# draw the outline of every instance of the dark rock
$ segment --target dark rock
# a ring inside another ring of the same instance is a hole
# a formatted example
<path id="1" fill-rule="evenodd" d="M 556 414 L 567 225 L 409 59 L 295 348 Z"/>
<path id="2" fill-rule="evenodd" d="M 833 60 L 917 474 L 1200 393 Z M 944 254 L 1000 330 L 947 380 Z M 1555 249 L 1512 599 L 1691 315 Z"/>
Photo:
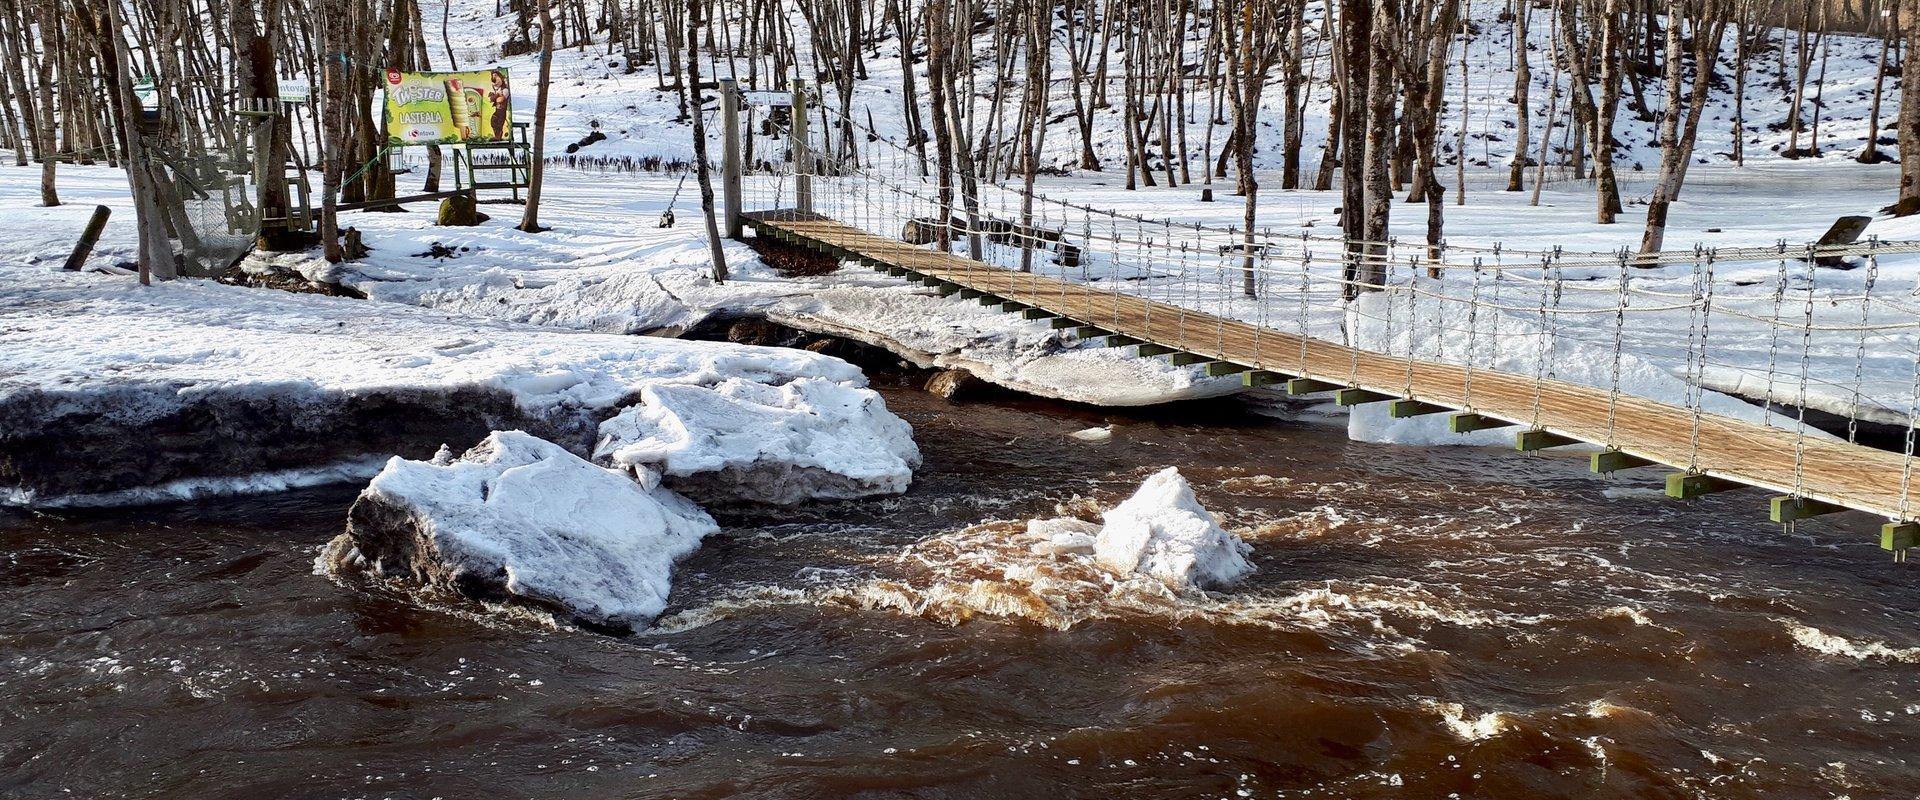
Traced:
<path id="1" fill-rule="evenodd" d="M 977 394 L 983 386 L 982 382 L 967 371 L 958 369 L 951 369 L 936 373 L 927 381 L 925 388 L 928 392 L 949 400 L 959 400 Z"/>

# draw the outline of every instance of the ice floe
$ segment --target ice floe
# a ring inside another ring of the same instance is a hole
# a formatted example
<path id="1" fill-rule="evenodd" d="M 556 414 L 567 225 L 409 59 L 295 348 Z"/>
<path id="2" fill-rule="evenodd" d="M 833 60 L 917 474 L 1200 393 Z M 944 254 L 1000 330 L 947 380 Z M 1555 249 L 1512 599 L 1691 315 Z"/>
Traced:
<path id="1" fill-rule="evenodd" d="M 393 458 L 360 495 L 349 514 L 349 527 L 322 554 L 319 566 L 336 575 L 362 574 L 399 580 L 484 601 L 531 606 L 593 628 L 623 631 L 646 625 L 666 607 L 673 565 L 718 528 L 707 512 L 670 490 L 642 486 L 621 472 L 596 466 L 555 444 L 518 431 L 496 432 L 460 457 L 443 463 Z"/>

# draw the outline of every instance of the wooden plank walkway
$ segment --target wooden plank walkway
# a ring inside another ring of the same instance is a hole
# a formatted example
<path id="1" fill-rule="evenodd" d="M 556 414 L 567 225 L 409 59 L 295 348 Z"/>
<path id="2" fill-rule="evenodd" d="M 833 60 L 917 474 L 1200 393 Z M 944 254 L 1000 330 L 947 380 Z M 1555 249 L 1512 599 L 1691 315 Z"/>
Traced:
<path id="1" fill-rule="evenodd" d="M 1685 497 L 1744 484 L 1799 497 L 1774 498 L 1774 519 L 1784 521 L 1846 507 L 1902 522 L 1913 514 L 1902 502 L 1905 460 L 1900 454 L 1836 441 L 1799 437 L 1797 433 L 1625 395 L 1614 406 L 1608 389 L 1481 369 L 1463 367 L 1374 353 L 1081 284 L 1002 268 L 863 231 L 822 216 L 784 210 L 744 214 L 757 233 L 798 242 L 901 274 L 1015 304 L 1008 308 L 1038 318 L 1059 317 L 1099 329 L 1091 335 L 1119 335 L 1108 343 L 1148 344 L 1148 352 L 1172 353 L 1186 361 L 1223 361 L 1211 371 L 1230 374 L 1245 369 L 1251 383 L 1303 377 L 1291 387 L 1300 391 L 1348 389 L 1339 399 L 1347 403 L 1410 399 L 1396 410 L 1406 415 L 1457 409 L 1456 427 L 1517 425 L 1516 447 L 1530 449 L 1582 442 L 1606 446 L 1614 452 L 1594 456 L 1596 471 L 1658 463 L 1687 471 L 1668 475 L 1668 494 Z M 1913 537 L 1914 526 L 1899 525 L 1901 536 Z M 1802 467 L 1796 482 L 1796 447 Z"/>

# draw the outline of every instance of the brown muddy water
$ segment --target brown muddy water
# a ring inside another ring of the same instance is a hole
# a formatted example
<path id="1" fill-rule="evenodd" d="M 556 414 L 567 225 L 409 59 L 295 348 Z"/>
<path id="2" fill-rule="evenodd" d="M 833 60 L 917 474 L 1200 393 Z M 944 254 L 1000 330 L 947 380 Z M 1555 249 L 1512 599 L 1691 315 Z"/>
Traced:
<path id="1" fill-rule="evenodd" d="M 952 404 L 910 390 L 887 390 L 890 405 L 914 424 L 928 463 L 905 498 L 724 515 L 728 530 L 681 567 L 670 612 L 654 634 L 618 640 L 342 586 L 311 573 L 316 550 L 342 527 L 349 487 L 147 510 L 0 517 L 0 796 L 189 798 L 1246 797 L 1913 797 L 1920 793 L 1920 618 L 1915 569 L 1893 564 L 1871 542 L 1872 521 L 1848 516 L 1802 524 L 1791 536 L 1764 522 L 1760 495 L 1740 491 L 1681 506 L 1655 497 L 1655 475 L 1591 478 L 1581 459 L 1354 444 L 1327 423 L 1255 420 L 1219 404 L 1126 418 L 1030 402 Z M 1185 597 L 1126 590 L 1024 550 L 1016 526 L 975 524 L 1046 514 L 1077 497 L 1113 503 L 1153 470 L 1179 464 L 1210 508 L 1251 542 L 1258 573 L 1230 592 Z M 1089 444 L 1067 434 L 1112 419 L 1112 440 Z"/>

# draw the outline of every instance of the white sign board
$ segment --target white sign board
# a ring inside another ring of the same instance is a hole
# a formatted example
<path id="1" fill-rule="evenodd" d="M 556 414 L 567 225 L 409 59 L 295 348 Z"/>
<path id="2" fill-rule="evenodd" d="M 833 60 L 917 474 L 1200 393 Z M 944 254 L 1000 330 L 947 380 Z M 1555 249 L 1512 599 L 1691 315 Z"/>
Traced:
<path id="1" fill-rule="evenodd" d="M 745 103 L 749 105 L 765 107 L 792 107 L 792 94 L 788 92 L 761 90 L 742 90 L 740 93 Z"/>

